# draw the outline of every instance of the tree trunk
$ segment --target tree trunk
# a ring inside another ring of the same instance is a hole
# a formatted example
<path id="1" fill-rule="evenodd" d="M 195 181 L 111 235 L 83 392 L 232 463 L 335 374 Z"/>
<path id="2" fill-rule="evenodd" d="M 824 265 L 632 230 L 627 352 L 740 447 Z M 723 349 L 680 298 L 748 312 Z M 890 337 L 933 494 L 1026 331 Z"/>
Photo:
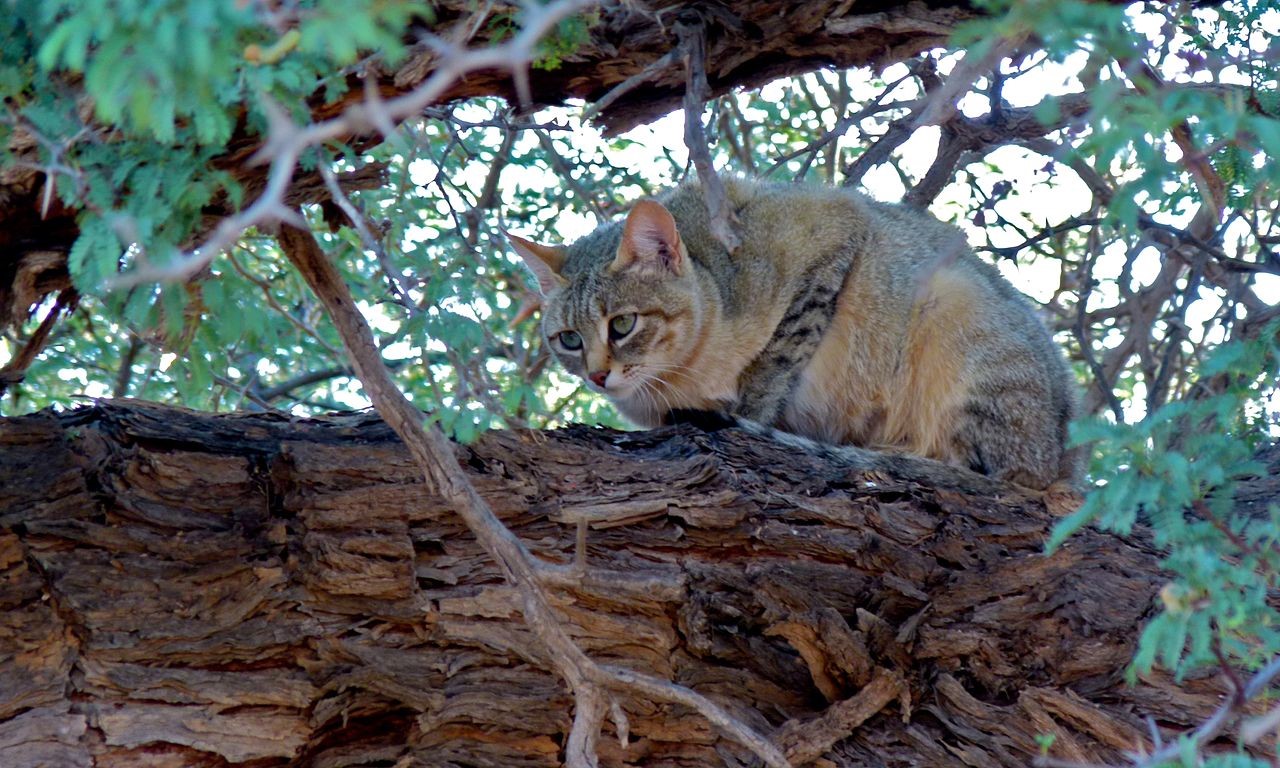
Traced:
<path id="1" fill-rule="evenodd" d="M 555 766 L 572 718 L 571 698 L 520 621 L 513 594 L 457 518 L 422 489 L 420 473 L 385 425 L 366 415 L 296 422 L 272 415 L 217 416 L 118 400 L 58 415 L 47 412 L 0 422 L 0 766 Z M 775 738 L 798 766 L 1022 766 L 1038 753 L 1037 734 L 1054 733 L 1053 756 L 1102 763 L 1149 742 L 1148 715 L 1166 735 L 1198 723 L 1218 705 L 1223 688 L 1215 677 L 1176 685 L 1163 676 L 1129 687 L 1122 674 L 1162 582 L 1153 550 L 1139 541 L 1086 531 L 1049 558 L 1041 550 L 1052 519 L 1039 500 L 1016 493 L 925 488 L 898 478 L 856 473 L 731 429 L 708 434 L 687 427 L 632 433 L 590 429 L 492 434 L 456 452 L 472 481 L 506 523 L 542 558 L 568 563 L 585 531 L 585 574 L 577 585 L 555 591 L 569 633 L 591 656 L 689 685 Z M 621 701 L 631 728 L 625 748 L 612 735 L 601 742 L 601 764 L 611 766 L 747 765 L 745 753 L 688 710 L 632 698 Z"/>

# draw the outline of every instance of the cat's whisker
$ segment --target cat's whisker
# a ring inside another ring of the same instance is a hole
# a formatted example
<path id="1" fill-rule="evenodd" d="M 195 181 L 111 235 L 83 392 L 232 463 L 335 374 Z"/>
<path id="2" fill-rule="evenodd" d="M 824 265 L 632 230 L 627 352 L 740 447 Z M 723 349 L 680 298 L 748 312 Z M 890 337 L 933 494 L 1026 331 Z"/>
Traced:
<path id="1" fill-rule="evenodd" d="M 654 394 L 660 394 L 653 386 L 647 382 L 641 380 L 640 387 L 637 392 L 645 397 L 646 400 L 655 412 L 661 411 Z"/>
<path id="2" fill-rule="evenodd" d="M 649 395 L 650 400 L 656 411 L 658 408 L 657 397 L 662 397 L 669 411 L 671 407 L 670 402 L 666 395 L 653 383 L 659 380 L 654 377 L 645 376 L 639 380 L 640 390 Z"/>
<path id="3" fill-rule="evenodd" d="M 656 382 L 661 383 L 661 379 L 657 377 L 640 371 L 642 378 L 638 381 L 642 389 L 650 392 L 654 395 L 660 396 L 663 400 L 666 406 L 666 411 L 670 412 L 674 407 L 667 395 L 653 383 Z M 651 400 L 656 411 L 658 409 L 656 398 Z"/>
<path id="4" fill-rule="evenodd" d="M 685 378 L 690 380 L 694 380 L 694 376 L 685 371 L 697 372 L 694 368 L 689 366 L 655 363 L 646 363 L 644 367 L 663 373 L 668 373 Z"/>

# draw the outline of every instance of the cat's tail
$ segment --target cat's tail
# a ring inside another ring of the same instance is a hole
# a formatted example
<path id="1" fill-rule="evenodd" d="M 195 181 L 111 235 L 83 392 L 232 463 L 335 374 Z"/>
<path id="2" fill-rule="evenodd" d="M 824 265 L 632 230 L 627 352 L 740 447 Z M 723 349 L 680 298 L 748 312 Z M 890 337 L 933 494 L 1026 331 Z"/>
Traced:
<path id="1" fill-rule="evenodd" d="M 708 431 L 733 428 L 818 457 L 846 469 L 869 474 L 882 474 L 885 480 L 903 480 L 931 487 L 974 492 L 996 493 L 1009 487 L 991 478 L 966 469 L 930 459 L 901 453 L 885 452 L 849 445 L 835 445 L 821 442 L 741 417 L 716 411 L 680 411 L 668 413 L 667 422 L 673 424 L 688 423 Z M 865 482 L 877 482 L 871 476 Z"/>
<path id="2" fill-rule="evenodd" d="M 1055 517 L 1069 513 L 1079 506 L 1082 497 L 1075 481 L 1069 477 L 1054 483 L 1045 489 L 1036 489 L 1001 481 L 966 468 L 923 457 L 901 453 L 875 450 L 856 446 L 829 444 L 779 429 L 747 418 L 718 411 L 677 410 L 669 413 L 666 418 L 667 424 L 691 424 L 707 431 L 736 429 L 815 456 L 846 469 L 865 474 L 865 482 L 904 481 L 931 488 L 995 495 L 1004 495 L 1012 492 L 1041 497 Z"/>

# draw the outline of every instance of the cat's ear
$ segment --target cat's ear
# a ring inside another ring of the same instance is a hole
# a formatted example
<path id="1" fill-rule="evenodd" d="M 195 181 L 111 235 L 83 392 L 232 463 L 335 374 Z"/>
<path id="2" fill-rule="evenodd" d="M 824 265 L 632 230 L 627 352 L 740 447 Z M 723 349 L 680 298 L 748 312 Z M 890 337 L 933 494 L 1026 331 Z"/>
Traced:
<path id="1" fill-rule="evenodd" d="M 504 231 L 514 249 L 533 273 L 538 281 L 540 291 L 544 296 L 564 286 L 567 282 L 560 274 L 565 258 L 565 250 L 562 248 L 543 246 Z"/>
<path id="2" fill-rule="evenodd" d="M 686 255 L 673 217 L 665 207 L 653 200 L 642 200 L 635 203 L 627 217 L 621 242 L 616 258 L 609 268 L 612 273 L 625 269 L 638 269 L 649 272 L 680 275 L 684 272 Z"/>

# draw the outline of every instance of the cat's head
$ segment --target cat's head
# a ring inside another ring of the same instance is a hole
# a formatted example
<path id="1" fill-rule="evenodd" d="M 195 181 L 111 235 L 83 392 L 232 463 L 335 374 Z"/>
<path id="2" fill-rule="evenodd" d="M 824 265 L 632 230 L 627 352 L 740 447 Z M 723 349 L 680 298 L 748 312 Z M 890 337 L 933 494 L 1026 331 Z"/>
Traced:
<path id="1" fill-rule="evenodd" d="M 606 225 L 568 247 L 546 247 L 509 234 L 513 247 L 535 275 L 543 298 L 543 331 L 551 349 L 568 371 L 585 379 L 592 390 L 617 398 L 656 397 L 660 406 L 662 394 L 651 385 L 661 381 L 678 388 L 691 372 L 686 366 L 704 337 L 705 301 L 674 220 L 666 208 L 652 199 L 636 202 L 623 225 Z"/>

